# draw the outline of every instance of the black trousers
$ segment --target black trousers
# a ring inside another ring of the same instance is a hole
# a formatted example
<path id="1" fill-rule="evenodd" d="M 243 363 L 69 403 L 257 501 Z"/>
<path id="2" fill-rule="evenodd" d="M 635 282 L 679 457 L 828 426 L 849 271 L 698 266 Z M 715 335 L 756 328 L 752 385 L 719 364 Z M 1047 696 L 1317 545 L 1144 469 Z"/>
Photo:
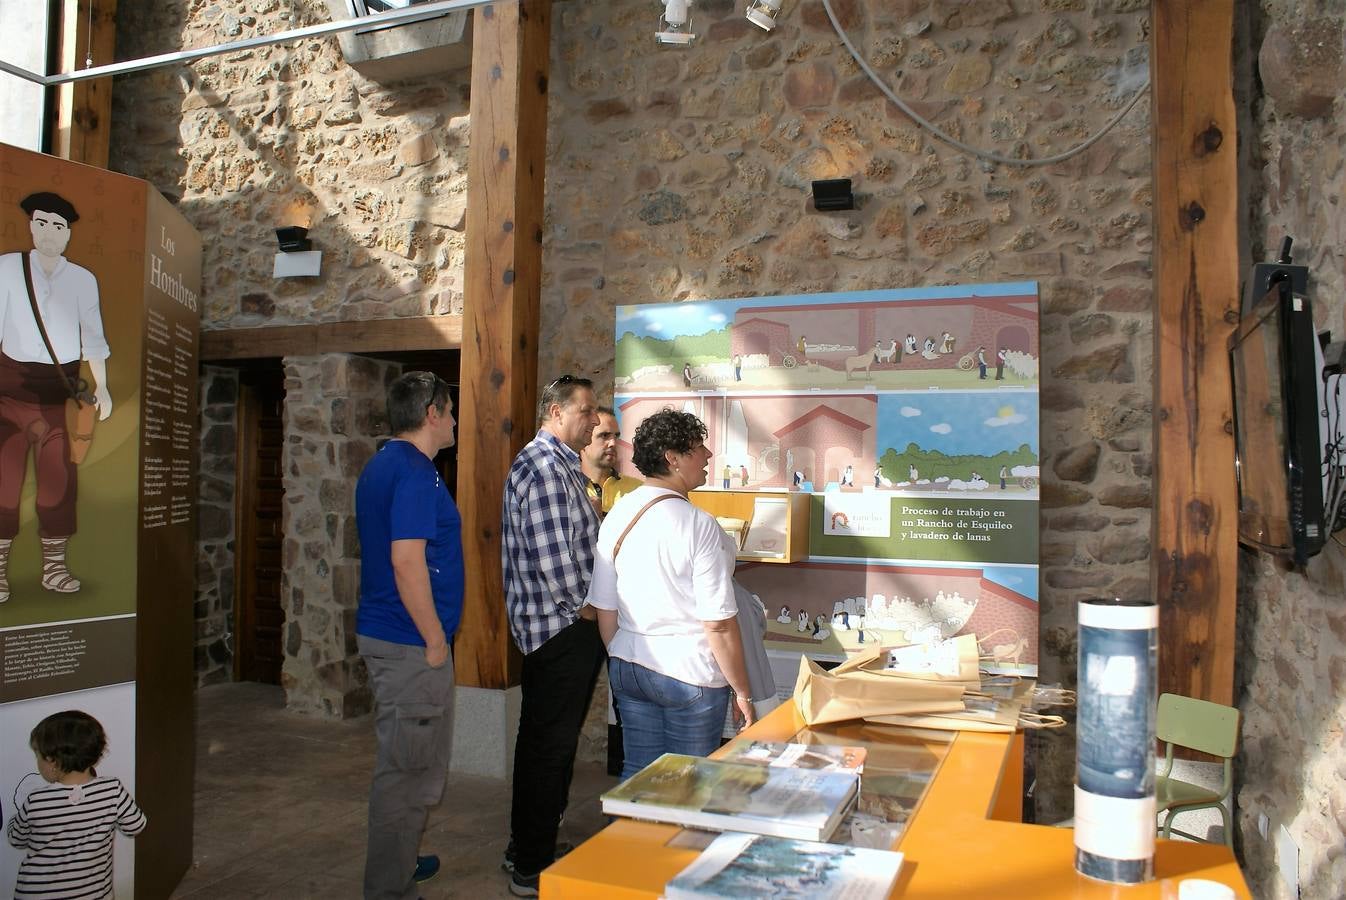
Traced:
<path id="1" fill-rule="evenodd" d="M 579 737 L 605 653 L 595 621 L 579 619 L 523 658 L 520 719 L 515 751 L 511 828 L 515 851 L 515 869 L 522 875 L 535 875 L 554 861 L 558 824 L 567 802 Z"/>

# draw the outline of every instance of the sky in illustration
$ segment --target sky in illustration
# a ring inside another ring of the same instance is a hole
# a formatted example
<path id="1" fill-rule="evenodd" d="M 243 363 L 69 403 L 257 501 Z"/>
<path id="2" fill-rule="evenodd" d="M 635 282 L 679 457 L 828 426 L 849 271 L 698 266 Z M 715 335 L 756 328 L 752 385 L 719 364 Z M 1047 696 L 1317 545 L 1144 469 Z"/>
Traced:
<path id="1" fill-rule="evenodd" d="M 817 298 L 811 295 L 780 295 L 736 300 L 712 300 L 618 306 L 616 310 L 616 334 L 618 338 L 628 333 L 641 337 L 654 337 L 664 339 L 703 334 L 724 328 L 731 322 L 739 309 L 810 303 Z M 985 285 L 937 287 L 829 293 L 825 296 L 828 303 L 877 302 L 881 301 L 1034 295 L 1038 289 L 1034 281 Z"/>
<path id="2" fill-rule="evenodd" d="M 902 452 L 912 442 L 927 450 L 937 450 L 949 455 L 993 455 L 1004 450 L 1015 450 L 1025 443 L 1037 454 L 1039 412 L 1037 391 L 956 392 L 949 390 L 916 393 L 881 394 L 879 398 L 877 430 L 877 446 L 880 453 L 889 448 Z"/>
<path id="3" fill-rule="evenodd" d="M 1038 600 L 1038 567 L 1031 565 L 1021 566 L 984 566 L 982 572 L 986 579 L 1008 588 L 1034 600 Z"/>

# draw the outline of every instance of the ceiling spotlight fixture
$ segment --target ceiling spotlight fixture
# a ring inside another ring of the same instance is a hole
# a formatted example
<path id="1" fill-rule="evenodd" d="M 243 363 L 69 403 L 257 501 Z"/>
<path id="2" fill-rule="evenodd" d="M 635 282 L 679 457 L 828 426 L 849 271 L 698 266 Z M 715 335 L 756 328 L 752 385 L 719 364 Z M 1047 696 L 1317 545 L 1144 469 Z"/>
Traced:
<path id="1" fill-rule="evenodd" d="M 781 0 L 751 0 L 745 16 L 751 22 L 764 30 L 769 31 L 773 29 L 781 6 Z"/>
<path id="2" fill-rule="evenodd" d="M 658 43 L 685 46 L 691 43 L 695 36 L 690 30 L 689 19 L 691 0 L 664 0 L 664 12 L 659 19 L 659 28 L 655 36 Z"/>

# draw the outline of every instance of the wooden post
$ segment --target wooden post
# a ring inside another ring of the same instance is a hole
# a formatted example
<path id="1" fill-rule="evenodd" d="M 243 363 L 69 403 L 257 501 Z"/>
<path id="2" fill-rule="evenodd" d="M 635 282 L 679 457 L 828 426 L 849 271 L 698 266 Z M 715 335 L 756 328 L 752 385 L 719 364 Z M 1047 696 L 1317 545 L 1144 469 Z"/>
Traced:
<path id="1" fill-rule="evenodd" d="M 458 504 L 462 515 L 464 552 L 468 563 L 463 621 L 455 643 L 455 672 L 459 685 L 502 689 L 518 681 L 519 659 L 507 627 L 500 556 L 501 501 L 504 481 L 514 456 L 535 433 L 544 169 L 551 0 L 503 0 L 474 12 L 463 330 L 461 364 Z"/>
<path id="2" fill-rule="evenodd" d="M 53 142 L 53 154 L 63 158 L 107 169 L 110 148 L 112 78 L 106 77 L 58 86 L 57 127 Z M 59 64 L 61 73 L 70 73 L 86 67 L 86 59 L 91 55 L 95 66 L 114 62 L 117 0 L 64 0 L 61 6 Z"/>
<path id="3" fill-rule="evenodd" d="M 1232 92 L 1232 1 L 1196 3 L 1159 2 L 1153 5 L 1152 60 L 1154 209 L 1154 500 L 1151 583 L 1160 611 L 1160 690 L 1228 704 L 1233 700 L 1237 558 L 1237 504 L 1232 430 L 1231 381 L 1226 344 L 1238 318 L 1237 183 L 1235 115 Z"/>

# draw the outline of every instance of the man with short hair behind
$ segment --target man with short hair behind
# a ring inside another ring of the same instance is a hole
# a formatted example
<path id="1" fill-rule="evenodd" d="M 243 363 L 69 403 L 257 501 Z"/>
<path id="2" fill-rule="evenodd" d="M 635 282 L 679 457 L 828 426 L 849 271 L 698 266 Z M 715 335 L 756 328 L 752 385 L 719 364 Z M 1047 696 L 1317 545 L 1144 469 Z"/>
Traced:
<path id="1" fill-rule="evenodd" d="M 611 407 L 600 406 L 596 408 L 600 420 L 593 432 L 590 442 L 580 453 L 582 471 L 589 483 L 585 487 L 601 519 L 618 499 L 643 484 L 641 479 L 620 475 L 618 471 L 617 448 L 620 432 L 615 412 Z"/>
<path id="2" fill-rule="evenodd" d="M 537 896 L 539 873 L 555 859 L 558 823 L 566 805 L 578 739 L 604 655 L 592 608 L 583 609 L 592 572 L 599 517 L 587 495 L 579 454 L 589 443 L 599 420 L 591 381 L 566 375 L 545 386 L 539 400 L 539 432 L 515 457 L 505 484 L 502 513 L 502 561 L 508 616 L 513 639 L 523 653 L 520 718 L 515 753 L 510 843 L 505 853 L 505 868 L 511 872 L 510 891 L 517 896 Z"/>
<path id="3" fill-rule="evenodd" d="M 430 808 L 441 801 L 450 756 L 454 683 L 450 642 L 459 624 L 464 592 L 464 563 L 459 512 L 432 460 L 438 451 L 455 443 L 449 384 L 430 372 L 407 372 L 388 388 L 387 413 L 393 436 L 366 465 L 356 485 L 355 504 L 362 559 L 360 595 L 356 625 L 358 649 L 367 666 L 376 704 L 377 757 L 370 795 L 364 893 L 366 900 L 414 900 L 418 895 L 415 883 L 432 877 L 440 866 L 437 856 L 417 856 Z"/>

